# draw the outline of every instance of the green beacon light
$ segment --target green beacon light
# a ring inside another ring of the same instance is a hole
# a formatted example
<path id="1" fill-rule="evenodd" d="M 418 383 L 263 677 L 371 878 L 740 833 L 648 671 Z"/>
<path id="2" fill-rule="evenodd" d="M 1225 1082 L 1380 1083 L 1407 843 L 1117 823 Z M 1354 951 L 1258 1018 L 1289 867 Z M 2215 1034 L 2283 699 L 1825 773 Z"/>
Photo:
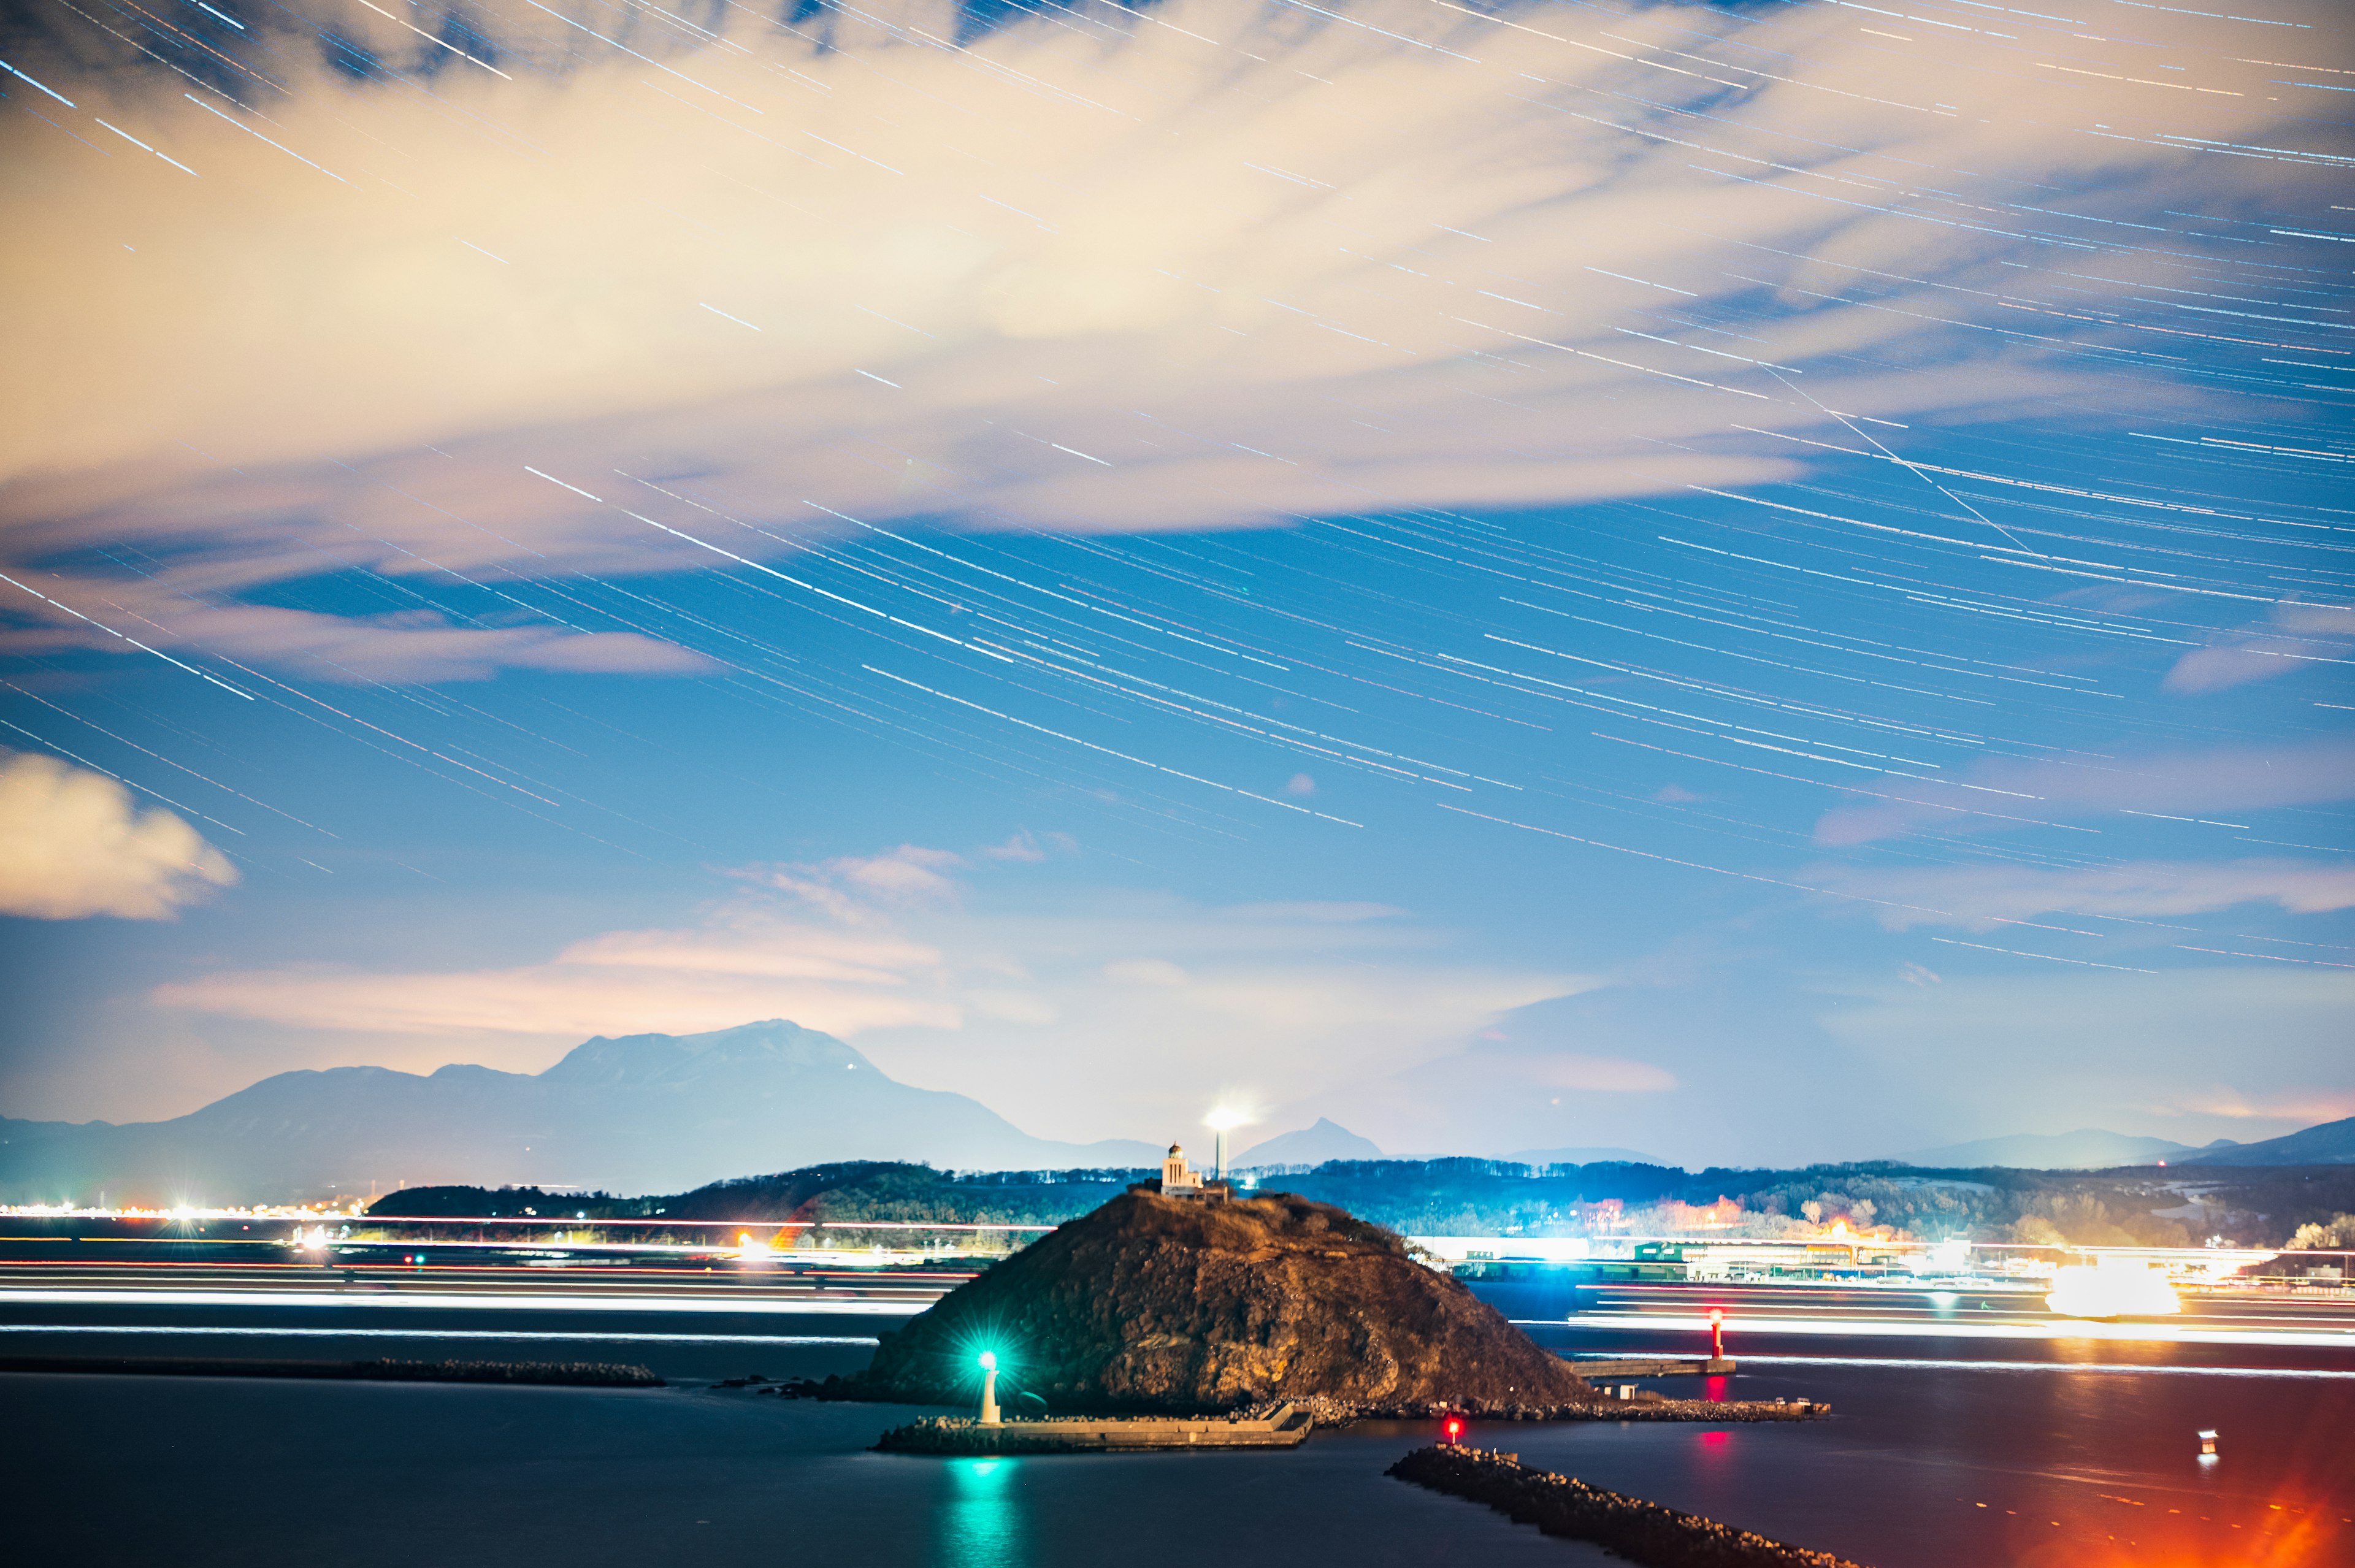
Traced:
<path id="1" fill-rule="evenodd" d="M 997 1359 L 993 1351 L 986 1350 L 979 1355 L 978 1363 L 986 1374 L 978 1420 L 980 1425 L 992 1426 L 1001 1424 L 1001 1418 L 994 1390 L 997 1372 Z"/>

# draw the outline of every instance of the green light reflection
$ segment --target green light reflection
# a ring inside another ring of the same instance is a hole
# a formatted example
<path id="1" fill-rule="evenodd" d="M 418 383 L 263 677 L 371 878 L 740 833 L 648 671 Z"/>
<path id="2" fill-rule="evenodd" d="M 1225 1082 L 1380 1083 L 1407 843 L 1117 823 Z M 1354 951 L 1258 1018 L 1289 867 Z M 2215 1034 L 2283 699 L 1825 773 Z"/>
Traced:
<path id="1" fill-rule="evenodd" d="M 1020 1497 L 1021 1460 L 1007 1458 L 964 1458 L 948 1461 L 944 1497 L 938 1513 L 939 1537 L 933 1562 L 942 1568 L 1026 1568 L 1027 1521 Z"/>

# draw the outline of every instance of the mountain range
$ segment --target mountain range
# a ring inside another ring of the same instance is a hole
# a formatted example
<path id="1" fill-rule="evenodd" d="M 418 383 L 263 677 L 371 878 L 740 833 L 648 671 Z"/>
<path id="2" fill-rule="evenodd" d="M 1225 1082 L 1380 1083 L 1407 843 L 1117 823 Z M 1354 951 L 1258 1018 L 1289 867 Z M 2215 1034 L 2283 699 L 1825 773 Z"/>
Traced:
<path id="1" fill-rule="evenodd" d="M 898 1083 L 847 1043 L 783 1020 L 770 1020 L 698 1035 L 592 1038 L 537 1075 L 453 1063 L 424 1076 L 369 1066 L 280 1073 L 177 1119 L 124 1125 L 0 1120 L 0 1201 L 178 1204 L 281 1202 L 413 1185 L 512 1183 L 633 1192 L 679 1190 L 729 1177 L 849 1159 L 907 1159 L 961 1168 L 1136 1168 L 1158 1163 L 1161 1148 L 1135 1139 L 1073 1144 L 1034 1138 L 971 1097 Z"/>
<path id="2" fill-rule="evenodd" d="M 2245 1144 L 2211 1145 L 2195 1154 L 2185 1156 L 2179 1164 L 2249 1166 L 2355 1164 L 2355 1117 L 2349 1117 L 2274 1138 Z"/>
<path id="3" fill-rule="evenodd" d="M 2355 1116 L 2271 1138 L 2244 1144 L 2223 1138 L 2198 1147 L 2163 1139 L 2087 1128 L 2059 1135 L 2016 1135 L 1937 1147 L 1892 1157 L 1898 1162 L 1928 1168 L 1953 1168 L 2101 1169 L 2155 1164 L 2233 1166 L 2355 1164 Z"/>
<path id="4" fill-rule="evenodd" d="M 2088 1128 L 2055 1135 L 2012 1135 L 1920 1150 L 1893 1157 L 1899 1162 L 1926 1168 L 2009 1168 L 2032 1169 L 2101 1169 L 2169 1162 L 2197 1153 L 2193 1147 L 2167 1139 Z"/>

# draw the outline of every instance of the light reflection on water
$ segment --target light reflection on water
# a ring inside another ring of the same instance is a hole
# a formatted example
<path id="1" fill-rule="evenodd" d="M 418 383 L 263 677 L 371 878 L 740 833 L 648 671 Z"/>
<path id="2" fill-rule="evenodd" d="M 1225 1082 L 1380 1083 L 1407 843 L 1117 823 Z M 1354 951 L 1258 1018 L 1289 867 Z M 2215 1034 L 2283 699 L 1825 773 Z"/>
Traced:
<path id="1" fill-rule="evenodd" d="M 937 1513 L 938 1531 L 934 1561 L 943 1568 L 1023 1568 L 1028 1562 L 1027 1516 L 1019 1492 L 1023 1460 L 1017 1458 L 958 1458 L 945 1462 L 946 1498 Z"/>

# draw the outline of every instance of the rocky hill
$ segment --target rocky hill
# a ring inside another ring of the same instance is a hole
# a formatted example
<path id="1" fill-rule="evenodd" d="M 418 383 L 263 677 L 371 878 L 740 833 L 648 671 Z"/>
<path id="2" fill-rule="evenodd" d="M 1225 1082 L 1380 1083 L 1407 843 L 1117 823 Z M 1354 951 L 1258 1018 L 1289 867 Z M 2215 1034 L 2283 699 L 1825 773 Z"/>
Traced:
<path id="1" fill-rule="evenodd" d="M 1328 1205 L 1279 1193 L 1220 1204 L 1169 1198 L 1139 1188 L 1113 1200 L 967 1283 L 885 1339 L 858 1389 L 862 1397 L 962 1404 L 977 1390 L 976 1357 L 992 1350 L 1001 1365 L 1001 1393 L 1039 1395 L 1051 1410 L 1199 1412 L 1286 1397 L 1369 1413 L 1421 1413 L 1438 1404 L 1496 1412 L 1590 1403 L 1595 1392 L 1455 1280 L 1412 1260 L 1401 1238 Z"/>

